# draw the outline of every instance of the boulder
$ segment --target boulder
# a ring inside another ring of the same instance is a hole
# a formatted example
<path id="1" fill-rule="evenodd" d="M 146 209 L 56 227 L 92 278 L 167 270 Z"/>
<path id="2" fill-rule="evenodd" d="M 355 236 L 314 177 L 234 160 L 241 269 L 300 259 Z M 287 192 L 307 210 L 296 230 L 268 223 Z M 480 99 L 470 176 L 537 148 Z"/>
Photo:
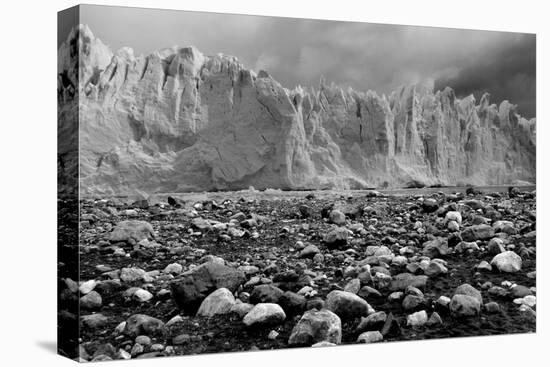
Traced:
<path id="1" fill-rule="evenodd" d="M 426 324 L 429 326 L 442 325 L 443 323 L 443 321 L 441 317 L 437 312 L 433 312 Z"/>
<path id="2" fill-rule="evenodd" d="M 447 255 L 450 251 L 449 250 L 448 245 L 446 240 L 442 238 L 438 238 L 424 243 L 422 252 L 424 256 L 433 257 L 438 257 Z"/>
<path id="3" fill-rule="evenodd" d="M 336 344 L 341 344 L 342 333 L 341 320 L 337 315 L 329 310 L 324 309 L 322 310 L 310 310 L 304 313 L 298 322 L 294 327 L 288 341 L 289 345 L 302 346 L 309 346 L 324 341 Z"/>
<path id="4" fill-rule="evenodd" d="M 291 315 L 300 314 L 303 310 L 307 301 L 305 296 L 290 291 L 286 291 L 279 299 L 278 303 L 283 309 L 287 315 Z"/>
<path id="5" fill-rule="evenodd" d="M 425 307 L 426 302 L 424 298 L 425 297 L 414 295 L 408 294 L 410 295 L 405 296 L 405 297 L 402 302 L 402 306 L 405 311 L 411 311 L 420 309 Z"/>
<path id="6" fill-rule="evenodd" d="M 333 229 L 324 236 L 323 239 L 328 248 L 339 248 L 347 245 L 348 237 L 349 237 L 349 233 L 347 229 L 343 227 L 340 227 Z"/>
<path id="7" fill-rule="evenodd" d="M 269 284 L 262 284 L 262 285 L 255 286 L 250 295 L 250 303 L 254 304 L 261 303 L 278 303 L 280 298 L 284 295 L 284 291 L 277 287 L 273 285 Z"/>
<path id="8" fill-rule="evenodd" d="M 369 331 L 362 333 L 358 336 L 357 341 L 359 343 L 372 343 L 379 342 L 383 340 L 383 335 L 378 331 Z"/>
<path id="9" fill-rule="evenodd" d="M 462 224 L 462 216 L 460 212 L 456 211 L 450 211 L 446 213 L 445 218 L 445 223 L 447 223 L 453 221 L 460 225 Z"/>
<path id="10" fill-rule="evenodd" d="M 522 261 L 521 257 L 512 251 L 506 251 L 497 255 L 492 259 L 490 264 L 497 267 L 501 272 L 513 273 L 521 270 L 522 265 Z"/>
<path id="11" fill-rule="evenodd" d="M 140 335 L 147 335 L 151 336 L 162 335 L 165 333 L 165 327 L 164 323 L 160 320 L 156 318 L 147 315 L 141 314 L 136 314 L 129 317 L 126 322 L 123 333 L 128 336 L 134 338 Z"/>
<path id="12" fill-rule="evenodd" d="M 97 309 L 101 308 L 102 304 L 102 298 L 98 292 L 94 291 L 90 291 L 90 292 L 81 297 L 79 303 L 81 308 L 90 310 Z"/>
<path id="13" fill-rule="evenodd" d="M 407 316 L 407 326 L 418 327 L 423 326 L 428 322 L 428 318 L 427 314 L 425 310 L 424 310 L 413 313 Z"/>
<path id="14" fill-rule="evenodd" d="M 352 318 L 362 316 L 366 316 L 373 311 L 371 306 L 366 301 L 355 294 L 349 292 L 334 290 L 328 294 L 325 303 L 325 307 L 342 318 Z"/>
<path id="15" fill-rule="evenodd" d="M 313 258 L 316 254 L 320 253 L 320 251 L 318 247 L 314 245 L 308 245 L 300 251 L 300 257 L 305 258 Z"/>
<path id="16" fill-rule="evenodd" d="M 396 291 L 405 290 L 407 287 L 412 286 L 417 288 L 424 289 L 428 280 L 428 276 L 424 275 L 415 275 L 408 273 L 402 273 L 393 277 L 390 286 L 390 291 Z"/>
<path id="17" fill-rule="evenodd" d="M 235 299 L 232 293 L 226 288 L 219 288 L 207 296 L 202 302 L 197 312 L 197 316 L 211 317 L 215 315 L 225 314 L 230 312 L 232 308 L 235 303 Z"/>
<path id="18" fill-rule="evenodd" d="M 188 314 L 195 314 L 204 299 L 215 290 L 221 288 L 225 288 L 232 292 L 236 291 L 239 286 L 244 283 L 246 279 L 243 272 L 228 266 L 215 262 L 206 262 L 188 272 L 182 274 L 171 283 L 172 296 L 178 307 Z"/>
<path id="19" fill-rule="evenodd" d="M 483 300 L 481 292 L 469 284 L 465 283 L 456 288 L 454 294 L 467 295 L 473 297 L 481 304 L 483 303 Z"/>
<path id="20" fill-rule="evenodd" d="M 439 207 L 439 203 L 435 199 L 431 198 L 426 198 L 422 203 L 422 208 L 424 212 L 429 213 L 435 212 Z"/>
<path id="21" fill-rule="evenodd" d="M 278 304 L 270 303 L 260 303 L 256 305 L 244 316 L 243 321 L 246 326 L 251 327 L 256 327 L 269 326 L 276 325 L 282 323 L 286 319 L 286 315 L 283 310 Z"/>
<path id="22" fill-rule="evenodd" d="M 369 315 L 366 317 L 362 317 L 360 322 L 356 329 L 356 332 L 360 332 L 376 330 L 380 330 L 384 325 L 386 321 L 387 317 L 386 313 L 383 311 L 379 311 Z"/>
<path id="23" fill-rule="evenodd" d="M 463 294 L 455 294 L 452 298 L 450 304 L 450 308 L 451 314 L 455 317 L 471 317 L 479 315 L 481 308 L 481 304 L 477 298 L 475 297 Z"/>
<path id="24" fill-rule="evenodd" d="M 134 292 L 133 293 L 132 298 L 136 301 L 141 303 L 146 302 L 147 302 L 153 298 L 153 296 L 149 291 L 142 289 L 138 289 Z"/>
<path id="25" fill-rule="evenodd" d="M 344 214 L 341 211 L 337 210 L 332 210 L 329 215 L 329 218 L 331 222 L 337 225 L 341 225 L 346 223 L 346 219 Z"/>
<path id="26" fill-rule="evenodd" d="M 496 237 L 491 239 L 487 245 L 487 251 L 491 254 L 495 255 L 506 251 L 504 245 L 504 241 L 501 239 Z"/>
<path id="27" fill-rule="evenodd" d="M 481 224 L 477 225 L 473 225 L 466 228 L 460 233 L 464 241 L 470 242 L 480 240 L 487 240 L 493 238 L 495 234 L 493 228 L 486 224 Z"/>
<path id="28" fill-rule="evenodd" d="M 143 280 L 144 276 L 146 275 L 146 271 L 142 269 L 138 268 L 122 268 L 120 274 L 120 279 L 125 282 L 134 282 L 139 280 Z"/>
<path id="29" fill-rule="evenodd" d="M 80 317 L 83 326 L 89 329 L 99 329 L 107 325 L 109 318 L 99 313 L 94 313 L 96 314 L 85 315 Z"/>
<path id="30" fill-rule="evenodd" d="M 147 239 L 147 240 L 152 239 L 155 237 L 154 231 L 152 225 L 148 222 L 136 220 L 129 220 L 118 223 L 109 236 L 109 240 L 112 242 L 121 242 L 136 243 L 142 240 Z"/>

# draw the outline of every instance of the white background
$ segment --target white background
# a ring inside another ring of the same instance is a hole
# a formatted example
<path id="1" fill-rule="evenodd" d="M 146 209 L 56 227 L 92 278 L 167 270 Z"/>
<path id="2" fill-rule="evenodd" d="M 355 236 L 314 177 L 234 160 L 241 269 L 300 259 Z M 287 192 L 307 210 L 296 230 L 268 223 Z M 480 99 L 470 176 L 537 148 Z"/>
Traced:
<path id="1" fill-rule="evenodd" d="M 8 366 L 16 364 L 65 366 L 75 363 L 55 355 L 56 321 L 56 11 L 78 4 L 73 1 L 51 0 L 39 1 L 2 1 L 1 17 L 0 122 L 1 175 L 0 226 L 0 365 Z M 546 226 L 548 222 L 548 170 L 545 166 L 549 151 L 545 141 L 549 138 L 546 117 L 550 116 L 547 105 L 549 80 L 550 21 L 543 1 L 454 1 L 392 0 L 362 1 L 340 0 L 321 5 L 319 1 L 278 0 L 272 1 L 248 0 L 214 0 L 202 1 L 136 0 L 132 1 L 94 1 L 98 4 L 121 5 L 297 17 L 512 31 L 537 33 L 537 147 L 538 225 L 538 316 L 537 334 L 516 336 L 478 337 L 415 342 L 388 343 L 309 350 L 284 350 L 272 352 L 239 353 L 120 362 L 108 365 L 203 366 L 215 365 L 234 366 L 250 365 L 275 366 L 304 364 L 319 366 L 330 366 L 347 364 L 424 366 L 429 365 L 451 366 L 480 365 L 516 366 L 545 364 L 544 338 L 548 349 L 547 283 L 545 267 L 548 259 Z"/>

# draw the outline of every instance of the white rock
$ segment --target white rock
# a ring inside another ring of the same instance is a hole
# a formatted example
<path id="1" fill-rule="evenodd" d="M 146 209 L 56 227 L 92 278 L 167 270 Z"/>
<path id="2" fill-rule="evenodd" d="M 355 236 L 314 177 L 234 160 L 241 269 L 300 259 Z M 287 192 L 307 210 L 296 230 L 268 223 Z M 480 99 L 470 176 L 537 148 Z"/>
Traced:
<path id="1" fill-rule="evenodd" d="M 87 294 L 93 290 L 96 286 L 98 284 L 95 279 L 94 281 L 93 279 L 82 283 L 79 287 L 79 292 L 83 295 Z"/>
<path id="2" fill-rule="evenodd" d="M 358 336 L 357 341 L 359 343 L 372 343 L 379 342 L 383 340 L 383 335 L 378 331 L 368 331 L 362 333 Z"/>
<path id="3" fill-rule="evenodd" d="M 183 322 L 183 320 L 182 316 L 178 315 L 177 315 L 173 317 L 167 322 L 165 323 L 166 327 L 168 327 L 178 323 Z"/>
<path id="4" fill-rule="evenodd" d="M 407 316 L 407 326 L 418 327 L 418 326 L 422 326 L 426 324 L 428 320 L 428 316 L 425 310 L 424 310 L 413 313 Z"/>
<path id="5" fill-rule="evenodd" d="M 177 263 L 174 263 L 167 265 L 163 271 L 164 273 L 171 274 L 179 274 L 183 271 L 183 267 L 181 264 Z"/>
<path id="6" fill-rule="evenodd" d="M 120 275 L 120 279 L 125 282 L 131 282 L 139 280 L 143 280 L 143 279 L 146 274 L 145 270 L 138 268 L 122 268 L 121 271 Z"/>
<path id="7" fill-rule="evenodd" d="M 311 346 L 314 347 L 326 347 L 334 346 L 338 345 L 327 341 L 322 341 L 317 343 L 316 343 Z"/>
<path id="8" fill-rule="evenodd" d="M 458 225 L 462 224 L 462 217 L 460 212 L 456 211 L 450 211 L 446 213 L 445 218 L 445 223 L 447 223 L 453 221 L 457 223 Z"/>
<path id="9" fill-rule="evenodd" d="M 252 308 L 245 316 L 243 319 L 244 324 L 248 326 L 270 325 L 274 325 L 282 323 L 286 319 L 286 315 L 282 308 L 278 304 L 270 303 L 259 303 Z"/>
<path id="10" fill-rule="evenodd" d="M 207 296 L 202 302 L 197 312 L 197 316 L 211 317 L 215 315 L 225 314 L 231 311 L 232 308 L 235 303 L 235 299 L 232 293 L 228 289 L 224 288 L 219 288 Z"/>
<path id="11" fill-rule="evenodd" d="M 532 308 L 536 306 L 536 296 L 530 295 L 526 296 L 525 296 L 522 301 L 523 304 L 528 306 Z"/>
<path id="12" fill-rule="evenodd" d="M 139 289 L 135 291 L 132 296 L 133 298 L 134 299 L 139 302 L 146 302 L 152 299 L 153 297 L 153 295 L 148 291 L 143 289 Z"/>
<path id="13" fill-rule="evenodd" d="M 521 270 L 522 265 L 522 261 L 521 257 L 512 251 L 507 251 L 496 255 L 491 261 L 491 265 L 495 266 L 502 272 L 517 272 Z"/>

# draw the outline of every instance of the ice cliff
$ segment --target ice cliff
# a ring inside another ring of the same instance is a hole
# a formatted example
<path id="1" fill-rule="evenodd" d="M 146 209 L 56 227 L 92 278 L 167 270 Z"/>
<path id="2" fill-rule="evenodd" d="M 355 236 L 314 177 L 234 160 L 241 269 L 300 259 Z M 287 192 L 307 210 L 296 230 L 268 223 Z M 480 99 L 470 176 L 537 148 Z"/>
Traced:
<path id="1" fill-rule="evenodd" d="M 87 194 L 126 194 L 138 191 L 150 193 L 257 188 L 301 189 L 391 187 L 420 183 L 425 185 L 506 184 L 518 180 L 535 182 L 535 119 L 527 120 L 519 116 L 514 105 L 505 100 L 497 106 L 485 94 L 477 104 L 472 95 L 459 100 L 450 88 L 435 92 L 422 84 L 402 87 L 387 96 L 372 91 L 360 92 L 326 83 L 322 78 L 318 88 L 308 87 L 285 88 L 266 72 L 249 70 L 234 57 L 225 55 L 206 56 L 194 47 L 173 47 L 139 57 L 127 46 L 113 53 L 84 24 L 74 29 L 58 51 L 59 166 L 68 172 L 70 167 L 79 167 L 81 192 Z M 60 180 L 69 180 L 61 169 Z"/>

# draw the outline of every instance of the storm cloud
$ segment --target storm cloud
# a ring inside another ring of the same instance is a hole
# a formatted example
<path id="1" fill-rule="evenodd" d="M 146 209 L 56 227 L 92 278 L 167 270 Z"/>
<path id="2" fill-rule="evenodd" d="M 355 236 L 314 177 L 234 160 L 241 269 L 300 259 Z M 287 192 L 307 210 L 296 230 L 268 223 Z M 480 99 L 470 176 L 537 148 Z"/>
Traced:
<path id="1" fill-rule="evenodd" d="M 476 55 L 469 61 L 462 65 L 453 76 L 445 76 L 435 81 L 435 88 L 440 89 L 450 85 L 459 97 L 472 94 L 478 99 L 486 92 L 490 93 L 490 100 L 496 102 L 504 100 L 508 100 L 518 105 L 519 113 L 527 117 L 534 117 L 536 113 L 536 44 L 534 35 L 516 34 L 509 34 L 506 38 L 495 44 L 480 57 Z"/>
<path id="2" fill-rule="evenodd" d="M 387 94 L 399 86 L 420 82 L 433 84 L 436 89 L 442 89 L 446 86 L 452 87 L 460 98 L 473 93 L 478 100 L 483 92 L 489 92 L 493 103 L 507 100 L 518 105 L 519 112 L 526 117 L 535 117 L 535 79 L 536 69 L 535 35 L 500 32 L 315 20 L 130 8 L 83 5 L 80 22 L 88 24 L 94 33 L 114 50 L 127 45 L 139 53 L 147 54 L 164 47 L 193 45 L 206 54 L 222 53 L 236 56 L 248 68 L 267 71 L 284 86 L 291 88 L 297 85 L 318 87 L 321 75 L 329 82 L 363 91 L 370 89 Z"/>

